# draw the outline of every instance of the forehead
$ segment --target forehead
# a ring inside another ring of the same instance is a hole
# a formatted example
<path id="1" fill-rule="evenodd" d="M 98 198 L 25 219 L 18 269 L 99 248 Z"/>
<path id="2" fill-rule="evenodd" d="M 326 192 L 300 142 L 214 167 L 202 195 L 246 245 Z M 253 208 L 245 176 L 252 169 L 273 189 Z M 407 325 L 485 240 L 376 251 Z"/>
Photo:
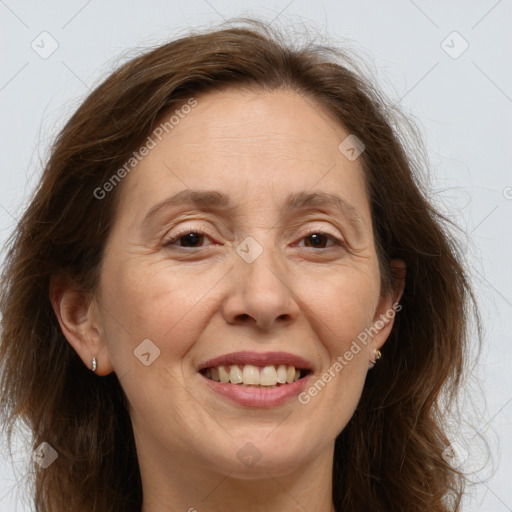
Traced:
<path id="1" fill-rule="evenodd" d="M 222 190 L 239 201 L 245 201 L 251 196 L 258 205 L 264 206 L 290 194 L 316 190 L 339 194 L 357 205 L 363 214 L 368 213 L 361 162 L 357 160 L 351 161 L 340 151 L 339 145 L 351 134 L 313 99 L 290 91 L 258 92 L 234 90 L 197 95 L 197 105 L 178 116 L 174 115 L 174 125 L 162 137 L 125 180 L 121 203 L 129 201 L 132 209 L 148 209 L 153 203 L 182 190 L 199 188 Z M 173 115 L 174 111 L 163 116 L 163 123 Z"/>

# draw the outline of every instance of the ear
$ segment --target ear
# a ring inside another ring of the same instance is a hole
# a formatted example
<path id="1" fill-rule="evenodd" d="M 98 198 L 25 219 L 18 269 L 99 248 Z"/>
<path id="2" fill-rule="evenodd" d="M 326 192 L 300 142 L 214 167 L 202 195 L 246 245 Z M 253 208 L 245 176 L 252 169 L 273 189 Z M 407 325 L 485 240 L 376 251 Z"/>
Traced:
<path id="1" fill-rule="evenodd" d="M 97 302 L 90 294 L 76 289 L 68 276 L 52 276 L 50 282 L 49 297 L 64 336 L 90 370 L 93 357 L 97 360 L 96 375 L 107 375 L 114 370 L 109 356 L 107 347 L 104 342 L 104 336 L 101 324 L 101 317 Z"/>
<path id="2" fill-rule="evenodd" d="M 393 288 L 387 294 L 381 295 L 373 320 L 372 327 L 378 332 L 373 336 L 369 347 L 372 358 L 374 349 L 380 349 L 387 339 L 391 331 L 394 321 L 395 316 L 401 308 L 398 304 L 403 293 L 405 285 L 406 267 L 405 263 L 399 259 L 393 259 L 390 263 L 394 284 Z"/>

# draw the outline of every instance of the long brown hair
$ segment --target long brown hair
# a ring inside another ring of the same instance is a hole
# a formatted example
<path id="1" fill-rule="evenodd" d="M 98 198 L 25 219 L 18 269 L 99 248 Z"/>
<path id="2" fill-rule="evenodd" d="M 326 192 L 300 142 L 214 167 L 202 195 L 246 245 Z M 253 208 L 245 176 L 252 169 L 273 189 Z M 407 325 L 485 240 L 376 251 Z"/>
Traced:
<path id="1" fill-rule="evenodd" d="M 2 318 L 1 345 L 1 409 L 4 427 L 10 436 L 18 420 L 27 424 L 33 434 L 33 448 L 46 441 L 58 454 L 57 460 L 45 470 L 34 464 L 35 503 L 38 512 L 139 512 L 142 501 L 142 489 L 132 428 L 122 388 L 115 373 L 99 378 L 86 368 L 61 331 L 48 297 L 50 276 L 67 274 L 80 289 L 93 292 L 98 284 L 103 250 L 116 214 L 122 182 L 99 200 L 96 193 L 142 145 L 164 114 L 184 104 L 191 97 L 226 87 L 248 88 L 264 92 L 287 88 L 318 104 L 366 146 L 361 158 L 370 205 L 384 293 L 395 281 L 388 262 L 395 257 L 406 261 L 407 277 L 399 313 L 385 347 L 385 355 L 369 374 L 356 412 L 336 440 L 333 473 L 333 499 L 336 510 L 345 512 L 378 511 L 459 511 L 465 476 L 446 461 L 442 454 L 449 442 L 444 423 L 445 406 L 458 392 L 465 369 L 465 353 L 469 339 L 468 316 L 473 315 L 481 332 L 476 304 L 458 248 L 449 235 L 449 221 L 432 206 L 422 182 L 421 165 L 394 124 L 398 114 L 367 79 L 363 78 L 342 50 L 309 43 L 299 47 L 258 21 L 246 21 L 246 26 L 223 27 L 184 37 L 149 50 L 121 66 L 90 94 L 61 131 L 29 205 L 7 243 L 0 299 Z M 410 125 L 408 134 L 417 135 Z"/>

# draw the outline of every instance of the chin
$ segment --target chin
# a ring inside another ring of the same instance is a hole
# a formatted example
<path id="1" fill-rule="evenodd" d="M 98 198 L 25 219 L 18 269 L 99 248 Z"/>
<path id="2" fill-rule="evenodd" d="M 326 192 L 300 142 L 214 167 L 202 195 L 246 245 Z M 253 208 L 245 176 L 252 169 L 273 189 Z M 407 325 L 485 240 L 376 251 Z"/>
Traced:
<path id="1" fill-rule="evenodd" d="M 286 435 L 278 436 L 275 431 L 269 435 L 269 430 L 265 429 L 260 436 L 239 434 L 239 441 L 232 439 L 229 447 L 220 452 L 208 454 L 213 468 L 218 471 L 219 467 L 230 476 L 246 479 L 268 478 L 270 474 L 275 477 L 291 474 L 305 465 L 308 449 L 305 440 L 295 442 Z"/>

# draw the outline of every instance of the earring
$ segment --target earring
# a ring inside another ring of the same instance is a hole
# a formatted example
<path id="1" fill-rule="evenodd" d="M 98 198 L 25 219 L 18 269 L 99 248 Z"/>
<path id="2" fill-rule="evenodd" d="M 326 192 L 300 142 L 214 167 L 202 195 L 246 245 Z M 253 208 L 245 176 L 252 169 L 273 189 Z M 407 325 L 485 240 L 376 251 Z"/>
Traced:
<path id="1" fill-rule="evenodd" d="M 375 359 L 374 360 L 370 360 L 370 362 L 368 366 L 369 369 L 373 368 L 375 365 L 376 361 L 382 357 L 381 351 L 377 349 L 375 349 L 373 350 L 375 357 Z"/>
<path id="2" fill-rule="evenodd" d="M 92 358 L 91 369 L 93 373 L 96 372 L 97 366 L 97 361 L 95 357 Z"/>

